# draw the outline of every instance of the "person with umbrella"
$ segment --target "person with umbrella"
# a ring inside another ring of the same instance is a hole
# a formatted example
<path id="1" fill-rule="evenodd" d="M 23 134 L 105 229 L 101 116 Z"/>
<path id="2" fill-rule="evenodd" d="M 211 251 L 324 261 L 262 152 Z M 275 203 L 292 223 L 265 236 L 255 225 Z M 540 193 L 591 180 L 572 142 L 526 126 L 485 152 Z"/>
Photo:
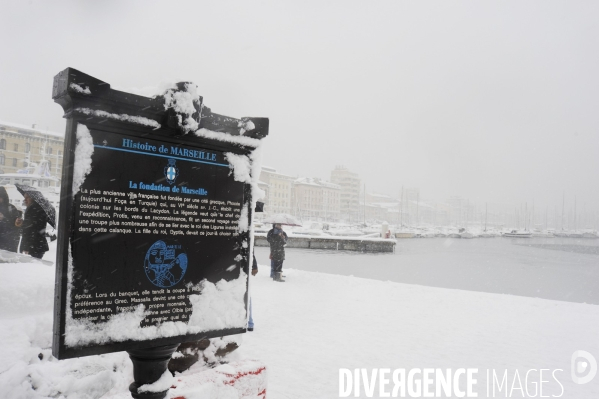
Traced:
<path id="1" fill-rule="evenodd" d="M 21 217 L 22 212 L 17 209 L 13 204 L 10 204 L 8 194 L 4 187 L 0 187 L 0 249 L 13 252 L 17 252 L 20 238 L 20 228 L 16 225 L 17 219 Z"/>
<path id="2" fill-rule="evenodd" d="M 278 223 L 274 223 L 272 229 L 267 234 L 267 240 L 270 244 L 271 274 L 273 281 L 282 282 L 286 282 L 282 278 L 282 270 L 283 262 L 285 259 L 285 251 L 284 246 L 286 245 L 288 237 L 282 228 L 282 224 Z"/>
<path id="3" fill-rule="evenodd" d="M 267 233 L 267 241 L 269 242 L 271 251 L 270 257 L 271 261 L 271 277 L 275 281 L 284 282 L 282 274 L 282 266 L 285 259 L 285 250 L 284 248 L 287 243 L 288 237 L 282 228 L 283 225 L 292 226 L 301 226 L 301 223 L 292 215 L 281 213 L 283 214 L 276 214 L 268 217 L 263 221 L 266 223 L 273 223 L 273 228 Z"/>
<path id="4" fill-rule="evenodd" d="M 45 236 L 46 230 L 46 226 L 48 223 L 55 227 L 55 209 L 41 193 L 32 187 L 23 185 L 15 184 L 16 188 L 24 196 L 26 208 L 24 216 L 24 219 L 17 219 L 17 226 L 22 226 L 22 238 L 20 248 L 21 253 L 40 259 L 42 258 L 45 252 L 49 250 L 48 243 Z"/>

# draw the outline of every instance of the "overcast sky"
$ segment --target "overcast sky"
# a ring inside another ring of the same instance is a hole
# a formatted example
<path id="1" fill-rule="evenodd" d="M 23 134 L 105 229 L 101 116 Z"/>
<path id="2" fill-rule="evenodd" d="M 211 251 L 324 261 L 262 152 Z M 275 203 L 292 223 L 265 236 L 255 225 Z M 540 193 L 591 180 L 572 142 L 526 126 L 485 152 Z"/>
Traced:
<path id="1" fill-rule="evenodd" d="M 293 2 L 115 1 L 29 1 L 4 2 L 0 16 L 0 119 L 63 132 L 62 108 L 51 100 L 52 76 L 69 66 L 123 89 L 153 86 L 165 81 L 192 81 L 198 84 L 205 103 L 215 112 L 235 117 L 253 116 L 270 117 L 270 134 L 266 140 L 263 163 L 289 175 L 328 178 L 335 165 L 343 165 L 360 174 L 369 190 L 396 195 L 401 186 L 419 187 L 422 197 L 443 200 L 452 195 L 461 195 L 475 201 L 530 203 L 560 205 L 563 191 L 571 204 L 576 196 L 581 210 L 599 205 L 599 1 L 410 1 L 297 1 Z"/>

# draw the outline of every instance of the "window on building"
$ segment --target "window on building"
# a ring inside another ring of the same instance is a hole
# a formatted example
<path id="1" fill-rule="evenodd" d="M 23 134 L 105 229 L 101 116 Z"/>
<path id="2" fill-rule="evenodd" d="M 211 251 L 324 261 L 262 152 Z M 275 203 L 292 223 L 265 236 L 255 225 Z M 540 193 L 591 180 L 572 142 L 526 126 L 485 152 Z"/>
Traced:
<path id="1" fill-rule="evenodd" d="M 12 166 L 15 167 L 17 166 L 17 162 L 18 162 L 17 158 L 13 158 L 12 162 Z"/>
<path id="2" fill-rule="evenodd" d="M 58 150 L 57 154 L 58 156 L 62 156 L 62 150 Z"/>
<path id="3" fill-rule="evenodd" d="M 28 167 L 28 163 L 25 159 L 23 162 L 23 166 L 24 168 Z"/>
<path id="4" fill-rule="evenodd" d="M 5 156 L 2 154 L 0 154 L 0 165 L 5 165 Z"/>
<path id="5" fill-rule="evenodd" d="M 46 154 L 52 154 L 52 147 L 47 147 L 46 152 Z"/>
<path id="6" fill-rule="evenodd" d="M 6 149 L 6 140 L 4 139 L 0 139 L 0 149 Z"/>
<path id="7" fill-rule="evenodd" d="M 18 152 L 18 145 L 16 142 L 13 146 L 13 148 L 14 152 Z"/>
<path id="8" fill-rule="evenodd" d="M 25 146 L 25 153 L 29 153 L 30 151 L 30 143 L 26 143 Z"/>
<path id="9" fill-rule="evenodd" d="M 51 161 L 48 161 L 48 169 L 51 170 L 52 166 L 52 165 Z"/>

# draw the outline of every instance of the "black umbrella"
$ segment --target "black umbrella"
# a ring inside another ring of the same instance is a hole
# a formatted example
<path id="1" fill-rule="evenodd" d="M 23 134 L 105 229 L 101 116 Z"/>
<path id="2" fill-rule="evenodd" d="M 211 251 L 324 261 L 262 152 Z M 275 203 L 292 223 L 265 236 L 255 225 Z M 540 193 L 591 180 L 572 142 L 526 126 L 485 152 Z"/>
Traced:
<path id="1" fill-rule="evenodd" d="M 20 193 L 24 196 L 26 194 L 30 196 L 45 212 L 48 218 L 48 223 L 54 228 L 56 228 L 56 212 L 54 206 L 43 195 L 40 191 L 33 187 L 19 184 L 15 184 L 15 186 Z"/>

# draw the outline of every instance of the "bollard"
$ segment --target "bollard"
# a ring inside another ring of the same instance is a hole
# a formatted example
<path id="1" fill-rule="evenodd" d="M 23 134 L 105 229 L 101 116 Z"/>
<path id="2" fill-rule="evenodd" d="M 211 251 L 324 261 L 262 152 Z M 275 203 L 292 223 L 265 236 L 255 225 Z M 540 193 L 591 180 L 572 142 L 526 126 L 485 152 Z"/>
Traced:
<path id="1" fill-rule="evenodd" d="M 139 393 L 138 388 L 143 385 L 156 382 L 164 373 L 167 369 L 168 363 L 172 355 L 179 345 L 179 344 L 132 350 L 127 351 L 133 364 L 134 381 L 129 387 L 132 397 L 138 399 L 164 399 L 169 389 L 161 392 L 147 392 Z"/>

